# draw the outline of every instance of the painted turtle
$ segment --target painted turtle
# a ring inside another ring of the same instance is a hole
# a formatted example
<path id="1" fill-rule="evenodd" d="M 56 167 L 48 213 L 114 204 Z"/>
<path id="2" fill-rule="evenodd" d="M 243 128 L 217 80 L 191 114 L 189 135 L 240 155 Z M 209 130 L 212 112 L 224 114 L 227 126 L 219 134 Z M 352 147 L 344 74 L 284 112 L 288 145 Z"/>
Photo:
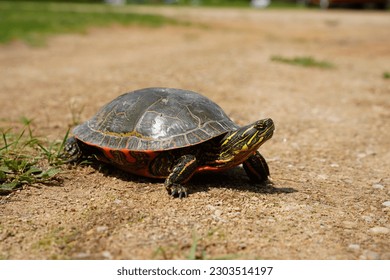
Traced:
<path id="1" fill-rule="evenodd" d="M 138 175 L 155 178 L 166 178 L 165 187 L 170 195 L 181 198 L 187 196 L 187 189 L 184 185 L 195 173 L 208 170 L 215 171 L 229 169 L 242 163 L 247 174 L 252 181 L 261 182 L 268 180 L 269 172 L 268 166 L 265 160 L 257 150 L 265 142 L 272 137 L 274 129 L 273 121 L 269 118 L 257 121 L 241 128 L 233 122 L 218 105 L 200 94 L 186 90 L 167 88 L 147 88 L 123 94 L 101 108 L 94 117 L 82 124 L 75 127 L 73 131 L 73 136 L 68 139 L 65 146 L 65 152 L 68 162 L 75 162 L 86 156 L 94 155 L 98 160 L 111 164 L 121 169 Z"/>

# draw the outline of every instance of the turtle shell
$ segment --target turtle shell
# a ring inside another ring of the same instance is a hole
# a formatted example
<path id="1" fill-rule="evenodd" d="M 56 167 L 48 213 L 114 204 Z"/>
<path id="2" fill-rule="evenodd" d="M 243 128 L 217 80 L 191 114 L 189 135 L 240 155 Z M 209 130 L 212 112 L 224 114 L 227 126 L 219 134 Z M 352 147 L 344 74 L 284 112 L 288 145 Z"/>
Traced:
<path id="1" fill-rule="evenodd" d="M 207 98 L 197 93 L 186 90 L 167 88 L 147 88 L 123 94 L 101 108 L 96 115 L 84 123 L 74 128 L 73 133 L 79 140 L 87 144 L 116 150 L 149 151 L 159 151 L 185 147 L 201 143 L 237 128 L 236 124 L 229 118 L 219 106 Z"/>

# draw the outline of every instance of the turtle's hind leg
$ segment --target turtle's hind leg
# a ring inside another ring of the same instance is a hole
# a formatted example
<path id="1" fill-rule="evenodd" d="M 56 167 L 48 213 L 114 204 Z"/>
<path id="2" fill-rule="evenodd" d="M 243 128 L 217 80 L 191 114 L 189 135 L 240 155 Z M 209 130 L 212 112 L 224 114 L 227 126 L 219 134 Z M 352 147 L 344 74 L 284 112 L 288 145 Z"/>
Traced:
<path id="1" fill-rule="evenodd" d="M 66 163 L 69 163 L 78 162 L 83 156 L 82 150 L 81 150 L 77 140 L 75 137 L 71 137 L 67 139 L 65 143 L 63 157 Z"/>
<path id="2" fill-rule="evenodd" d="M 184 185 L 194 174 L 198 166 L 197 161 L 195 156 L 191 155 L 184 155 L 178 159 L 174 166 L 172 171 L 165 181 L 165 186 L 167 190 L 169 195 L 180 198 L 187 197 L 188 194 L 187 189 Z"/>

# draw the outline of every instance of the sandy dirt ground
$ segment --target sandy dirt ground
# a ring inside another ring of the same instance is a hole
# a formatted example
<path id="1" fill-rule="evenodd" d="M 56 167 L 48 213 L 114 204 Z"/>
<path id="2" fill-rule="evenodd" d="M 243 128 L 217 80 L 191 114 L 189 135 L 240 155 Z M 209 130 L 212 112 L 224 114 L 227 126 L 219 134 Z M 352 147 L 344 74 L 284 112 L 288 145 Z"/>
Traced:
<path id="1" fill-rule="evenodd" d="M 242 125 L 270 116 L 276 124 L 275 135 L 259 149 L 269 163 L 273 185 L 261 186 L 251 184 L 241 167 L 223 173 L 198 175 L 190 181 L 191 191 L 188 198 L 180 200 L 168 197 L 162 182 L 134 176 L 106 167 L 99 170 L 90 166 L 63 166 L 62 183 L 52 186 L 28 187 L 0 199 L 0 259 L 183 259 L 188 257 L 192 246 L 196 243 L 196 258 L 277 259 L 390 259 L 390 79 L 383 79 L 383 73 L 390 71 L 390 16 L 387 12 L 361 11 L 272 11 L 200 9 L 139 8 L 140 11 L 156 12 L 193 22 L 190 26 L 168 26 L 157 28 L 115 26 L 110 28 L 94 29 L 83 35 L 63 35 L 50 38 L 45 47 L 31 48 L 19 42 L 0 47 L 0 117 L 3 127 L 16 122 L 23 116 L 34 119 L 33 128 L 40 136 L 60 140 L 75 120 L 84 121 L 91 117 L 100 107 L 122 93 L 140 88 L 157 86 L 182 88 L 200 92 L 218 103 L 234 121 Z M 308 56 L 333 63 L 334 69 L 307 68 L 270 61 L 276 55 L 286 57 Z"/>

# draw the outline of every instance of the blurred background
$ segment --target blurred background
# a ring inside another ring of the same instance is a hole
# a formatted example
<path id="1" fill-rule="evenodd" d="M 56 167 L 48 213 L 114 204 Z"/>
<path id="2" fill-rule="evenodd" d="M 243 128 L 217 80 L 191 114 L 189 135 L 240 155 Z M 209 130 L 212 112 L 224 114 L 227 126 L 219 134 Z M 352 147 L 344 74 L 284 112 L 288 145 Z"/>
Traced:
<path id="1" fill-rule="evenodd" d="M 206 6 L 245 7 L 264 8 L 269 7 L 273 8 L 278 7 L 314 7 L 323 9 L 336 8 L 372 9 L 388 9 L 390 0 L 13 0 L 10 2 L 43 2 L 92 3 L 105 3 L 115 5 L 137 4 L 148 5 L 171 5 L 194 6 Z"/>
<path id="2" fill-rule="evenodd" d="M 390 201 L 390 14 L 386 0 L 132 0 L 22 1 L 0 1 L 0 173 L 0 206 L 0 259 L 335 259 L 390 259 Z M 61 164 L 62 144 L 74 126 L 89 119 L 102 106 L 124 92 L 153 86 L 182 88 L 202 93 L 220 105 L 237 124 L 244 125 L 261 118 L 272 117 L 277 129 L 272 139 L 261 147 L 261 153 L 267 159 L 274 184 L 273 188 L 254 186 L 239 167 L 229 173 L 201 176 L 193 181 L 193 192 L 185 202 L 169 199 L 162 183 L 122 174 L 107 167 L 98 171 L 89 166 L 69 167 Z"/>

